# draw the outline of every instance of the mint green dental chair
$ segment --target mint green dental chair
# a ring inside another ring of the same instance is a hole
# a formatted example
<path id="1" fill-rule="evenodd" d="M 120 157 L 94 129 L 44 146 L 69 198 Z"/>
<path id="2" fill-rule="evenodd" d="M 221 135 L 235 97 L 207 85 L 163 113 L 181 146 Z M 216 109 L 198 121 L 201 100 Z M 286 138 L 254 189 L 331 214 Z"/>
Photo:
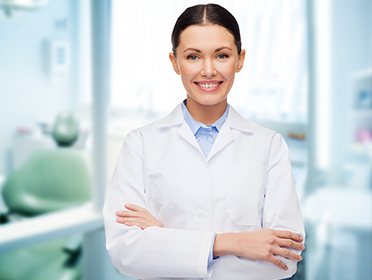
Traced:
<path id="1" fill-rule="evenodd" d="M 76 119 L 70 113 L 63 113 L 58 116 L 54 124 L 52 134 L 58 145 L 55 149 L 35 150 L 19 169 L 10 174 L 4 183 L 2 190 L 3 199 L 9 212 L 1 217 L 1 222 L 16 222 L 20 219 L 27 218 L 71 207 L 80 205 L 90 199 L 91 174 L 86 153 L 71 147 L 78 137 L 79 131 Z M 81 244 L 78 237 L 54 240 L 54 241 L 15 250 L 0 255 L 0 279 L 13 280 L 58 280 L 81 279 L 81 273 L 80 262 Z"/>

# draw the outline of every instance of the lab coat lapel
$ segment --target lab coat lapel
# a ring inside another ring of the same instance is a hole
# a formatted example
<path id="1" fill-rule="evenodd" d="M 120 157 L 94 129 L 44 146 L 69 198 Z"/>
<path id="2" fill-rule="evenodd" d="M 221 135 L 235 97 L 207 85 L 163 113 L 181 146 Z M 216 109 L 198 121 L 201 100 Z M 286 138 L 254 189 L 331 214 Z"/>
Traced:
<path id="1" fill-rule="evenodd" d="M 202 153 L 200 146 L 197 141 L 190 128 L 187 124 L 186 122 L 183 122 L 178 131 L 179 135 L 190 144 L 195 148 L 201 153 Z"/>
<path id="2" fill-rule="evenodd" d="M 235 138 L 232 130 L 237 130 L 243 133 L 253 133 L 253 126 L 250 122 L 245 119 L 230 105 L 229 113 L 228 117 L 221 129 L 209 154 L 207 158 L 207 161 L 211 160 L 213 156 L 214 156 L 226 147 L 232 142 L 233 142 Z"/>
<path id="3" fill-rule="evenodd" d="M 175 126 L 179 126 L 178 131 L 177 131 L 181 138 L 182 138 L 191 145 L 195 148 L 202 154 L 202 152 L 198 143 L 190 128 L 184 119 L 184 118 L 181 105 L 180 103 L 171 113 L 162 120 L 161 121 L 159 125 L 160 128 L 167 128 Z"/>
<path id="4" fill-rule="evenodd" d="M 215 155 L 222 150 L 232 142 L 234 141 L 234 138 L 230 127 L 229 127 L 226 122 L 222 127 L 216 138 L 214 143 L 209 154 L 208 153 L 207 161 L 208 161 Z"/>

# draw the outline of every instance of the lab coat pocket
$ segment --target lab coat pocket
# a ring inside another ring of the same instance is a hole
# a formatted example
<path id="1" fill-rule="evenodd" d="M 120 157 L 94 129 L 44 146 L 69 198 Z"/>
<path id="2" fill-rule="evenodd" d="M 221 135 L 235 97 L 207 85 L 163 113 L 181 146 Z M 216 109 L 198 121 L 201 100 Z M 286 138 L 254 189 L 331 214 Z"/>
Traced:
<path id="1" fill-rule="evenodd" d="M 250 165 L 248 166 L 240 166 L 235 168 L 228 181 L 226 195 L 227 193 L 227 212 L 229 216 L 235 224 L 257 227 L 261 227 L 262 208 L 264 200 L 264 167 L 259 165 Z"/>

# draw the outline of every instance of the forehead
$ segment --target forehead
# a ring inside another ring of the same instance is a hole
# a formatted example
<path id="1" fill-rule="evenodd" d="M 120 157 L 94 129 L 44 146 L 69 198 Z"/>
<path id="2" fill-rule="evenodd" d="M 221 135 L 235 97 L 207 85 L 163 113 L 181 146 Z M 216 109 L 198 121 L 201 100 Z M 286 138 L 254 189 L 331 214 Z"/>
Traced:
<path id="1" fill-rule="evenodd" d="M 180 40 L 179 49 L 196 48 L 201 50 L 210 48 L 215 49 L 219 48 L 223 46 L 233 48 L 235 44 L 233 35 L 225 28 L 219 25 L 213 24 L 209 24 L 205 25 L 192 25 L 186 28 L 180 35 Z"/>

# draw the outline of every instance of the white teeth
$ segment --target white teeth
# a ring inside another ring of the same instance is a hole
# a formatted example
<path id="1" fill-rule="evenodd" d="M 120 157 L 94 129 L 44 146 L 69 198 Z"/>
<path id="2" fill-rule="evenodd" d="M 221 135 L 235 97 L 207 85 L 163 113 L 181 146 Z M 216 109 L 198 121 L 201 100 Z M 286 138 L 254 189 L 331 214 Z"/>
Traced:
<path id="1" fill-rule="evenodd" d="M 219 84 L 217 83 L 199 83 L 199 85 L 201 88 L 205 88 L 208 89 L 217 87 Z"/>

